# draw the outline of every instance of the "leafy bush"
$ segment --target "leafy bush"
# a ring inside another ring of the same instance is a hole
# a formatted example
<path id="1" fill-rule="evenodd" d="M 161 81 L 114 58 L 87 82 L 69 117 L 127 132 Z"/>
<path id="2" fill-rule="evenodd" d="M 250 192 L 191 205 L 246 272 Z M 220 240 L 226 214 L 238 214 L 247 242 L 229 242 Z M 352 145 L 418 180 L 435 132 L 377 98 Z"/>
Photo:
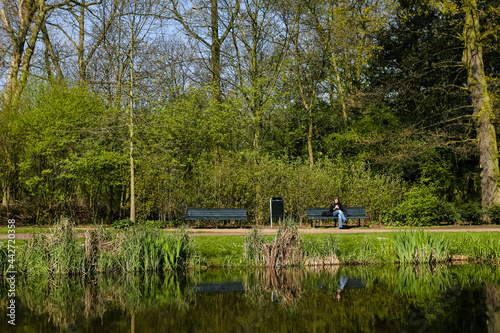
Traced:
<path id="1" fill-rule="evenodd" d="M 125 218 L 117 221 L 113 223 L 113 227 L 116 229 L 122 230 L 133 226 L 135 224 L 129 218 Z"/>
<path id="2" fill-rule="evenodd" d="M 490 218 L 492 223 L 499 224 L 500 222 L 500 205 L 493 205 L 489 207 L 488 206 L 487 213 Z"/>
<path id="3" fill-rule="evenodd" d="M 480 223 L 482 219 L 483 211 L 481 207 L 481 204 L 477 202 L 467 202 L 457 205 L 457 210 L 459 214 L 462 221 L 464 222 L 475 223 L 475 224 Z"/>
<path id="4" fill-rule="evenodd" d="M 399 226 L 405 225 L 414 226 L 426 226 L 436 224 L 442 222 L 456 222 L 459 216 L 453 205 L 441 199 L 433 193 L 432 188 L 421 186 L 415 186 L 406 193 L 403 201 L 396 206 L 386 217 L 386 222 L 390 221 L 392 225 Z"/>
<path id="5" fill-rule="evenodd" d="M 161 229 L 167 227 L 168 223 L 166 221 L 156 220 L 148 220 L 143 223 L 147 226 L 156 228 Z"/>

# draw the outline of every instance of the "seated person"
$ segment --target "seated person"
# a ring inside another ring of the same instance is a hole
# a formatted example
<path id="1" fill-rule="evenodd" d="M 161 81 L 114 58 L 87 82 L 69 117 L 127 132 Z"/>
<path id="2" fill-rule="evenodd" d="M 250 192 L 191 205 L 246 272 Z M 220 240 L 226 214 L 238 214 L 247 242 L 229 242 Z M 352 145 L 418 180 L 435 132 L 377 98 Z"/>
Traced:
<path id="1" fill-rule="evenodd" d="M 345 211 L 339 197 L 335 197 L 333 202 L 330 207 L 329 214 L 330 215 L 335 217 L 338 216 L 339 224 L 339 228 L 341 229 L 343 228 L 342 223 L 343 221 L 346 222 Z"/>

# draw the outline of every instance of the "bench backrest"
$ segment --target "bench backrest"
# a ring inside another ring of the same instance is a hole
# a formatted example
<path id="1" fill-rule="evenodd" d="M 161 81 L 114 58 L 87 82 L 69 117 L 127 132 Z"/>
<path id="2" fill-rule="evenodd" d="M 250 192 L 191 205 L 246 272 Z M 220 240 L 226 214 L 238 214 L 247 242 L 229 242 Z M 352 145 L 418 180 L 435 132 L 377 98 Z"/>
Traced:
<path id="1" fill-rule="evenodd" d="M 247 209 L 215 209 L 193 208 L 188 208 L 186 214 L 186 220 L 228 220 L 226 221 L 235 220 L 247 220 Z"/>
<path id="2" fill-rule="evenodd" d="M 359 218 L 367 218 L 365 207 L 344 207 L 345 210 L 347 214 L 346 218 Z M 329 206 L 324 208 L 306 208 L 306 211 L 307 217 L 322 217 L 322 213 L 329 210 Z"/>

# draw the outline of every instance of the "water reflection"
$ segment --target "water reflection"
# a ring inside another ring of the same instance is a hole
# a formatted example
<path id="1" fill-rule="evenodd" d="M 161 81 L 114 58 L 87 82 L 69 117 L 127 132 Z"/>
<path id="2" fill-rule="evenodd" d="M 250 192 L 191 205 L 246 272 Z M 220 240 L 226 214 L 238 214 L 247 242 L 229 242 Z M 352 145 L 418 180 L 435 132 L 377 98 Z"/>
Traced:
<path id="1" fill-rule="evenodd" d="M 48 332 L 149 332 L 164 331 L 171 332 L 410 332 L 500 332 L 500 272 L 497 266 L 444 266 L 387 266 L 383 267 L 363 266 L 346 267 L 332 266 L 314 269 L 250 270 L 215 270 L 163 275 L 153 274 L 101 275 L 85 279 L 26 279 L 19 277 L 16 288 L 16 327 L 19 331 Z M 7 321 L 7 292 L 6 281 L 2 279 L 0 287 L 0 331 L 5 332 L 14 331 Z"/>

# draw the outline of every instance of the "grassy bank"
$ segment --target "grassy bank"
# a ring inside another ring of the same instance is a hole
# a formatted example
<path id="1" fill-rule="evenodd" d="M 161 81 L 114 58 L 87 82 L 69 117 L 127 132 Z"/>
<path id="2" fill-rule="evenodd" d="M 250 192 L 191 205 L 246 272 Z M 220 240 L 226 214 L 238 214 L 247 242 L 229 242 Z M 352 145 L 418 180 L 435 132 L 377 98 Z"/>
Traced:
<path id="1" fill-rule="evenodd" d="M 29 275 L 86 274 L 90 272 L 133 271 L 162 271 L 183 268 L 222 266 L 226 267 L 311 265 L 389 263 L 399 262 L 416 263 L 448 262 L 455 258 L 463 260 L 500 263 L 500 240 L 498 233 L 480 232 L 471 233 L 457 232 L 391 231 L 380 233 L 332 234 L 310 234 L 300 235 L 293 224 L 278 228 L 276 235 L 262 235 L 258 228 L 245 236 L 201 236 L 191 237 L 184 231 L 166 232 L 154 227 L 140 226 L 113 233 L 101 227 L 89 228 L 83 232 L 83 238 L 78 238 L 69 221 L 60 223 L 48 233 L 36 233 L 24 243 L 16 242 L 15 266 L 18 271 Z M 0 267 L 4 272 L 12 255 L 7 249 L 7 240 L 0 243 Z"/>
<path id="2" fill-rule="evenodd" d="M 387 232 L 372 234 L 343 234 L 339 235 L 325 234 L 311 234 L 301 235 L 302 243 L 307 259 L 321 259 L 336 256 L 337 262 L 342 264 L 361 263 L 389 263 L 402 261 L 396 253 L 394 241 L 394 235 L 401 232 Z M 475 261 L 500 262 L 500 238 L 497 233 L 481 232 L 470 233 L 458 232 L 433 232 L 431 237 L 442 239 L 447 245 L 447 256 L 443 257 L 437 261 L 445 261 L 452 258 L 458 258 L 469 261 Z M 197 254 L 205 265 L 222 266 L 243 266 L 248 265 L 244 258 L 245 236 L 199 236 L 191 238 Z M 270 242 L 275 235 L 262 236 L 266 242 Z"/>

